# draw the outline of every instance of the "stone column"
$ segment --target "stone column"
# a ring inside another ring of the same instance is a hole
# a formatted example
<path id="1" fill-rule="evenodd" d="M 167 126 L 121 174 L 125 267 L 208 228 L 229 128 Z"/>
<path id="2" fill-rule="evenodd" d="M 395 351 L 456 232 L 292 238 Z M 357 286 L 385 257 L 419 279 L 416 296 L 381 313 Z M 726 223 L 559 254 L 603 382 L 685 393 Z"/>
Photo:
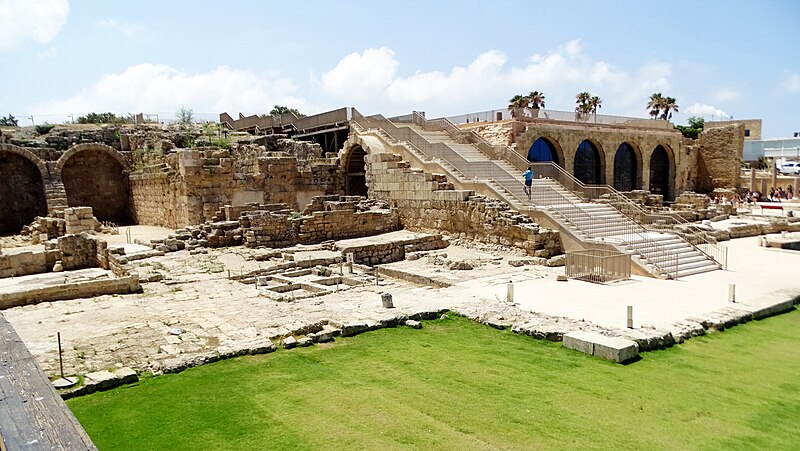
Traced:
<path id="1" fill-rule="evenodd" d="M 795 177 L 793 180 L 793 194 L 794 198 L 797 198 L 800 194 L 800 177 Z"/>
<path id="2" fill-rule="evenodd" d="M 777 169 L 773 159 L 771 162 L 771 181 L 772 187 L 776 188 L 777 190 Z"/>
<path id="3" fill-rule="evenodd" d="M 756 169 L 754 168 L 750 168 L 750 179 L 749 188 L 750 192 L 752 192 L 756 190 Z"/>

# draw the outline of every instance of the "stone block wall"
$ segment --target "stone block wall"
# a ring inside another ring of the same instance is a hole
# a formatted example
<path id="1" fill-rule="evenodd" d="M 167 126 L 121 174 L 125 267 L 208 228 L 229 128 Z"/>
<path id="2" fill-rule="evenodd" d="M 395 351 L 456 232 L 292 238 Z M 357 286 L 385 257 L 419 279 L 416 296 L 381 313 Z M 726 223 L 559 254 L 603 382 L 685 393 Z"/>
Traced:
<path id="1" fill-rule="evenodd" d="M 366 155 L 367 184 L 372 198 L 389 201 L 398 210 L 402 226 L 414 230 L 444 232 L 479 241 L 516 247 L 525 250 L 527 254 L 542 257 L 548 257 L 564 253 L 558 232 L 538 225 L 529 217 L 513 210 L 504 202 L 476 195 L 471 191 L 453 190 L 451 185 L 445 181 L 444 176 L 431 174 L 408 168 L 399 155 L 383 153 Z"/>
<path id="2" fill-rule="evenodd" d="M 98 224 L 97 220 L 93 217 L 93 211 L 92 207 L 72 207 L 64 209 L 65 229 L 66 234 L 79 234 L 83 232 L 95 230 Z"/>
<path id="3" fill-rule="evenodd" d="M 211 149 L 182 150 L 165 155 L 160 163 L 143 167 L 130 175 L 133 203 L 137 221 L 141 224 L 157 225 L 175 228 L 217 219 L 216 213 L 226 205 L 242 205 L 254 202 L 261 204 L 281 203 L 299 211 L 313 196 L 342 193 L 343 184 L 341 170 L 335 160 L 311 158 L 309 153 L 302 159 L 284 152 L 268 152 L 261 148 L 248 147 L 232 154 L 229 150 Z"/>
<path id="4" fill-rule="evenodd" d="M 697 171 L 696 192 L 710 192 L 717 188 L 738 188 L 740 184 L 742 155 L 744 138 L 744 125 L 740 123 L 733 124 L 704 130 L 694 144 L 697 149 Z"/>
<path id="5" fill-rule="evenodd" d="M 57 250 L 49 250 L 34 252 L 30 251 L 14 253 L 4 253 L 0 255 L 0 278 L 16 277 L 47 272 L 52 269 L 56 261 L 60 259 L 61 253 Z"/>

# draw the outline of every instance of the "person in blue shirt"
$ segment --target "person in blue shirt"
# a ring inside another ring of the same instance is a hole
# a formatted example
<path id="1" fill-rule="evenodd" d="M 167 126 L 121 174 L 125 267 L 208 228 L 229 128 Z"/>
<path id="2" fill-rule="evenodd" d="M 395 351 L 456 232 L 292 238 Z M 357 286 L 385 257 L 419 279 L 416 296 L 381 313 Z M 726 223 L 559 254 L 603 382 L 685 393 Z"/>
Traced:
<path id="1" fill-rule="evenodd" d="M 529 200 L 531 199 L 531 195 L 532 181 L 534 174 L 530 166 L 529 166 L 523 174 L 525 186 L 524 189 L 525 194 L 527 195 Z"/>

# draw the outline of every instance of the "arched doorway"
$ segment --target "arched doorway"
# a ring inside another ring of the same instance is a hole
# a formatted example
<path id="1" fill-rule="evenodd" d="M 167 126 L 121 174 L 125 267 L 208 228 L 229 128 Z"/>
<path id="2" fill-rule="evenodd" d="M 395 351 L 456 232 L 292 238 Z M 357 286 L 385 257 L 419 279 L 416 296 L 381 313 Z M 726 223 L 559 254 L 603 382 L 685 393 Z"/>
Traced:
<path id="1" fill-rule="evenodd" d="M 367 196 L 368 194 L 366 183 L 365 159 L 366 153 L 360 145 L 357 145 L 352 148 L 347 157 L 345 165 L 346 176 L 345 181 L 345 191 L 347 195 L 352 195 Z"/>
<path id="2" fill-rule="evenodd" d="M 544 162 L 551 161 L 560 166 L 559 156 L 557 150 L 552 142 L 546 138 L 540 137 L 529 147 L 527 158 L 529 162 Z"/>
<path id="3" fill-rule="evenodd" d="M 130 211 L 130 198 L 127 178 L 122 165 L 109 151 L 102 149 L 86 149 L 73 154 L 65 162 L 61 171 L 62 180 L 66 191 L 68 205 L 72 207 L 83 206 L 92 206 L 94 216 L 101 221 L 110 221 L 120 225 L 132 223 Z"/>
<path id="4" fill-rule="evenodd" d="M 42 178 L 39 168 L 29 159 L 14 153 L 0 151 L 0 198 L 2 202 L 0 209 L 0 234 L 16 234 L 20 232 L 23 226 L 30 224 L 37 216 L 46 216 L 47 208 Z"/>
<path id="5" fill-rule="evenodd" d="M 622 143 L 617 149 L 614 160 L 613 187 L 619 191 L 630 191 L 638 189 L 638 165 L 636 153 L 631 145 L 627 143 Z"/>
<path id="6" fill-rule="evenodd" d="M 649 189 L 652 194 L 660 194 L 664 196 L 664 200 L 672 200 L 670 189 L 670 184 L 671 162 L 669 154 L 663 146 L 658 145 L 653 152 L 650 159 L 650 184 Z"/>
<path id="7" fill-rule="evenodd" d="M 574 176 L 579 180 L 585 184 L 602 184 L 602 159 L 600 153 L 595 145 L 590 140 L 584 140 L 579 144 L 574 161 Z"/>

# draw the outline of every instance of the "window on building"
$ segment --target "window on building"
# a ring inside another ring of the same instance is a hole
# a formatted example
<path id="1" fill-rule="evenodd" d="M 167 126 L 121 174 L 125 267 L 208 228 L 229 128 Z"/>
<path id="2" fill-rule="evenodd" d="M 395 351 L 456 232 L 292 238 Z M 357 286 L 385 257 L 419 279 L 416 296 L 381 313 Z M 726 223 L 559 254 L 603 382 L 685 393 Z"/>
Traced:
<path id="1" fill-rule="evenodd" d="M 749 129 L 745 129 L 744 134 L 745 137 L 749 137 L 750 135 L 750 131 Z"/>

